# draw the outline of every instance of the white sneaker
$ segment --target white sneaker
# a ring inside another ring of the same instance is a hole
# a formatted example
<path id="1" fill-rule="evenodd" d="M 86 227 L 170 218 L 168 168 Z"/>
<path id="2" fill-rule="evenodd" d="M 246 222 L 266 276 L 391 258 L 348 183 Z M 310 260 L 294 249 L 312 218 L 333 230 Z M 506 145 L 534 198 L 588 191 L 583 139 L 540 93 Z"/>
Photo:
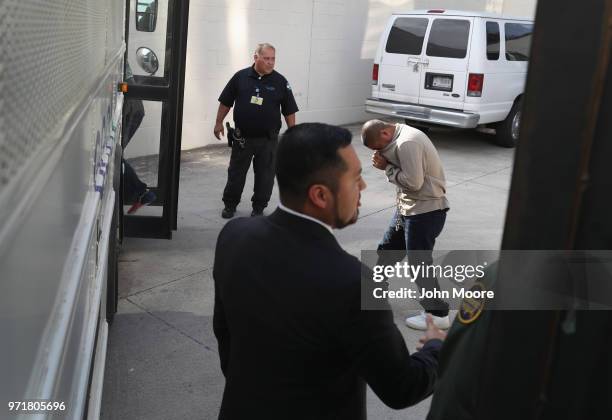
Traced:
<path id="1" fill-rule="evenodd" d="M 423 310 L 419 315 L 412 316 L 405 319 L 405 322 L 407 326 L 413 329 L 419 330 L 423 330 L 423 331 L 427 329 L 426 318 L 426 314 Z M 450 326 L 450 321 L 449 316 L 440 317 L 432 315 L 433 322 L 435 326 L 441 329 L 448 329 Z"/>

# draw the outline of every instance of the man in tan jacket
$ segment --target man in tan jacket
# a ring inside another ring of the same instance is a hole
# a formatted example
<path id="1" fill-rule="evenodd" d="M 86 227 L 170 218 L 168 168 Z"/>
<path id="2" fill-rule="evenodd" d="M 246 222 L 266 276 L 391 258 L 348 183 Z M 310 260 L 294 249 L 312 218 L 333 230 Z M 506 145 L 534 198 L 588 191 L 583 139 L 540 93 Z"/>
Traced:
<path id="1" fill-rule="evenodd" d="M 397 208 L 392 220 L 377 250 L 407 250 L 410 265 L 432 264 L 432 253 L 436 239 L 442 231 L 450 204 L 445 196 L 446 190 L 445 177 L 441 161 L 436 149 L 428 137 L 418 129 L 402 124 L 392 124 L 379 120 L 370 120 L 362 126 L 362 139 L 365 146 L 375 151 L 372 160 L 373 166 L 384 171 L 388 181 L 397 186 Z M 440 328 L 448 328 L 450 324 L 448 314 L 448 304 L 441 299 L 431 298 L 419 301 L 426 311 L 418 315 L 406 319 L 406 324 L 413 329 L 426 330 L 426 312 L 432 314 L 435 325 Z M 419 277 L 416 282 L 421 290 L 441 289 L 436 278 Z"/>

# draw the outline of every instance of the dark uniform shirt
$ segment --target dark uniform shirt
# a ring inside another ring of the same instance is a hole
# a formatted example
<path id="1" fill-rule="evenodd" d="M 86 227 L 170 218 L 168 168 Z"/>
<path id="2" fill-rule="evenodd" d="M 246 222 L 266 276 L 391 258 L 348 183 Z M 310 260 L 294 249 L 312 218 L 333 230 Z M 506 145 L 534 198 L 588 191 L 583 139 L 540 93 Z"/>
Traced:
<path id="1" fill-rule="evenodd" d="M 254 69 L 254 65 L 236 72 L 223 90 L 219 98 L 219 102 L 228 107 L 234 106 L 234 122 L 245 137 L 266 136 L 280 132 L 281 125 L 280 110 L 286 116 L 296 113 L 298 109 L 290 86 L 285 77 L 275 71 L 261 77 Z M 261 104 L 253 103 L 253 97 L 260 98 Z"/>

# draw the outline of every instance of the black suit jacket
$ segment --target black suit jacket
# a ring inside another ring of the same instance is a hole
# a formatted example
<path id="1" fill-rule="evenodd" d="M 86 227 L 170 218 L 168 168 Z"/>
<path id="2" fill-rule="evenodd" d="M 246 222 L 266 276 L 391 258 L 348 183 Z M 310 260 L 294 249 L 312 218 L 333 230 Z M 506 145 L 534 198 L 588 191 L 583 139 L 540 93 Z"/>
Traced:
<path id="1" fill-rule="evenodd" d="M 218 238 L 213 274 L 215 282 L 214 332 L 218 340 L 221 365 L 226 381 L 219 419 L 365 419 L 365 382 L 390 407 L 399 409 L 416 403 L 431 394 L 436 377 L 437 357 L 441 341 L 431 340 L 422 351 L 410 355 L 390 311 L 361 311 L 360 306 L 360 262 L 341 248 L 332 234 L 319 224 L 278 209 L 268 217 L 234 219 L 225 225 Z"/>

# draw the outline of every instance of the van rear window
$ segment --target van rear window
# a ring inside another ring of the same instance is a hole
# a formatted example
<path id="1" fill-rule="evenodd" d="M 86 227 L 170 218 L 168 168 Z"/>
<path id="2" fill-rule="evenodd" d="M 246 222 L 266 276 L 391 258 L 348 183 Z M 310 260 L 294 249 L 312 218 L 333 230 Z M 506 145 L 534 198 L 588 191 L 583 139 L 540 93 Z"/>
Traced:
<path id="1" fill-rule="evenodd" d="M 498 60 L 500 53 L 500 33 L 499 24 L 496 22 L 486 22 L 487 57 L 488 60 Z"/>
<path id="2" fill-rule="evenodd" d="M 419 55 L 421 54 L 424 38 L 428 23 L 428 18 L 397 18 L 394 23 L 389 34 L 385 50 L 387 53 Z"/>
<path id="3" fill-rule="evenodd" d="M 445 19 L 437 19 L 433 21 L 426 52 L 428 56 L 452 58 L 465 58 L 467 53 L 467 49 L 469 34 L 470 22 L 467 20 Z"/>
<path id="4" fill-rule="evenodd" d="M 532 24 L 506 23 L 504 27 L 505 29 L 506 53 L 506 59 L 509 61 L 528 61 L 529 59 L 532 36 L 533 26 Z"/>

